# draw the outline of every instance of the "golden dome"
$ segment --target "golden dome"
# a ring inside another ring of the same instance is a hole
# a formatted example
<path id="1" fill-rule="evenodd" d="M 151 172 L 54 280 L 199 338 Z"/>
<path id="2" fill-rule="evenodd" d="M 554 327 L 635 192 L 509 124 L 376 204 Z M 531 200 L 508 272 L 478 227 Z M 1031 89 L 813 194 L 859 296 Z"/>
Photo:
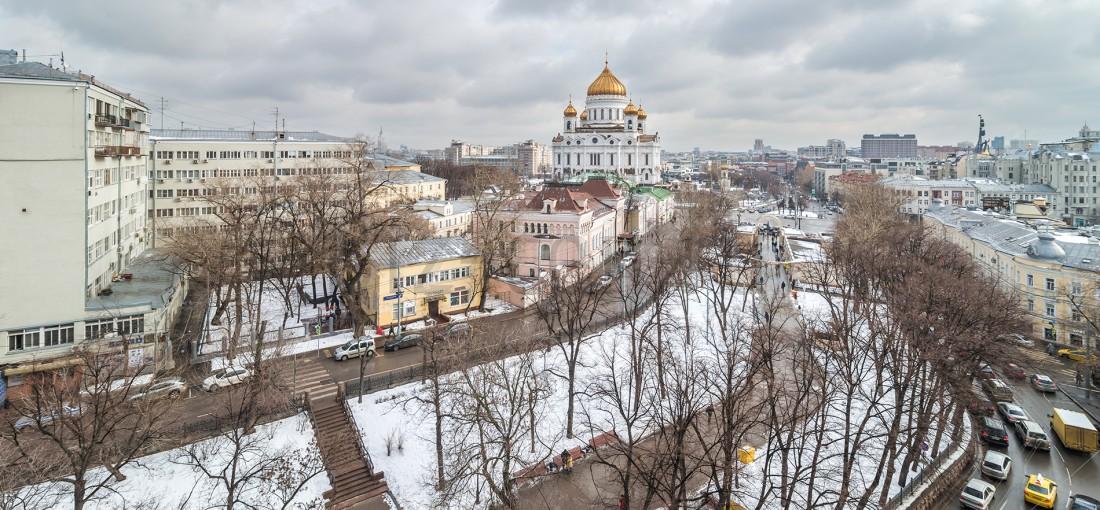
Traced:
<path id="1" fill-rule="evenodd" d="M 638 109 L 631 100 L 623 111 L 624 115 L 635 115 L 638 113 Z"/>
<path id="2" fill-rule="evenodd" d="M 612 73 L 605 61 L 605 67 L 598 77 L 588 86 L 587 93 L 588 96 L 602 95 L 610 95 L 627 96 L 627 91 L 625 85 Z"/>
<path id="3" fill-rule="evenodd" d="M 567 106 L 564 110 L 563 115 L 566 117 L 573 117 L 577 116 L 577 111 L 570 101 Z"/>
<path id="4" fill-rule="evenodd" d="M 644 108 L 639 105 L 637 113 L 638 117 L 639 120 L 643 120 L 647 118 L 647 114 L 644 109 Z"/>
<path id="5" fill-rule="evenodd" d="M 587 110 L 585 110 L 580 113 L 580 117 L 578 118 L 583 121 L 588 119 L 588 115 Z"/>

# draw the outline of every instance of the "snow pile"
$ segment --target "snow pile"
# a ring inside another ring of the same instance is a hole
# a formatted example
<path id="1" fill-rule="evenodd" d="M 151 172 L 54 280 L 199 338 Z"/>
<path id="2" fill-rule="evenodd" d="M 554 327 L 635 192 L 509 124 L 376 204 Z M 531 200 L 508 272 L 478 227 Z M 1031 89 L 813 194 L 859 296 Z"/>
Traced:
<path id="1" fill-rule="evenodd" d="M 266 322 L 264 337 L 266 342 L 302 337 L 308 335 L 304 321 L 308 322 L 319 318 L 323 320 L 326 314 L 324 305 L 314 305 L 303 299 L 296 286 L 301 286 L 301 291 L 312 296 L 315 277 L 317 295 L 324 294 L 322 282 L 326 275 L 303 276 L 292 282 L 285 282 L 274 279 L 251 282 L 243 286 L 240 298 L 242 309 L 238 318 L 235 304 L 230 303 L 223 313 L 219 324 L 211 324 L 218 304 L 212 292 L 207 314 L 207 332 L 199 347 L 199 355 L 220 351 L 224 340 L 232 335 L 234 329 L 239 325 L 242 339 L 251 337 L 254 328 L 258 328 L 258 322 Z M 335 283 L 329 280 L 326 284 L 329 294 L 335 294 Z M 253 318 L 258 303 L 260 310 L 260 321 Z M 230 289 L 226 286 L 222 291 L 224 297 L 230 294 Z"/>

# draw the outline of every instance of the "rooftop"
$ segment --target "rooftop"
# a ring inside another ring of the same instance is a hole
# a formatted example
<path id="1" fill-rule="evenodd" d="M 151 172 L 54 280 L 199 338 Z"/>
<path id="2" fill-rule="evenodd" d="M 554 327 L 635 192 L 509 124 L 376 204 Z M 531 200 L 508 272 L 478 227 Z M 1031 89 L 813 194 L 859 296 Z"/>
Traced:
<path id="1" fill-rule="evenodd" d="M 33 79 L 89 83 L 125 98 L 144 107 L 144 103 L 127 93 L 123 92 L 97 80 L 93 75 L 89 75 L 79 72 L 73 73 L 38 62 L 22 62 L 14 64 L 0 65 L 0 78 Z"/>
<path id="2" fill-rule="evenodd" d="M 151 139 L 164 140 L 226 141 L 274 141 L 279 134 L 284 135 L 280 139 L 286 141 L 346 142 L 352 142 L 352 139 L 331 135 L 315 131 L 281 131 L 261 130 L 255 131 L 227 129 L 151 129 Z"/>
<path id="3" fill-rule="evenodd" d="M 131 279 L 111 283 L 111 295 L 91 296 L 85 308 L 90 311 L 145 306 L 155 309 L 163 308 L 171 295 L 179 284 L 181 277 L 177 269 L 176 261 L 164 253 L 153 250 L 146 250 L 133 260 L 121 273 L 133 275 Z"/>
<path id="4" fill-rule="evenodd" d="M 437 183 L 445 182 L 445 179 L 427 174 L 414 170 L 396 170 L 392 171 L 376 172 L 375 175 L 391 184 L 398 184 Z"/>
<path id="5" fill-rule="evenodd" d="M 475 246 L 469 241 L 462 237 L 447 237 L 413 241 L 401 241 L 376 245 L 371 254 L 371 261 L 381 267 L 386 268 L 443 261 L 480 255 Z"/>

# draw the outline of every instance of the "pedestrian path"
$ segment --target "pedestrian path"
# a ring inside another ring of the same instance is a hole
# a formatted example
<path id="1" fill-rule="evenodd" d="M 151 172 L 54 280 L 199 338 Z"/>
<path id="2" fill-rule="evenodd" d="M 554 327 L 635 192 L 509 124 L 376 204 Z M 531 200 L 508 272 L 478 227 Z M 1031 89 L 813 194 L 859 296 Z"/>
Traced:
<path id="1" fill-rule="evenodd" d="M 290 383 L 293 387 L 295 397 L 308 394 L 311 401 L 334 398 L 339 388 L 323 365 L 311 358 L 305 358 L 296 360 L 296 366 L 291 372 L 291 379 Z"/>

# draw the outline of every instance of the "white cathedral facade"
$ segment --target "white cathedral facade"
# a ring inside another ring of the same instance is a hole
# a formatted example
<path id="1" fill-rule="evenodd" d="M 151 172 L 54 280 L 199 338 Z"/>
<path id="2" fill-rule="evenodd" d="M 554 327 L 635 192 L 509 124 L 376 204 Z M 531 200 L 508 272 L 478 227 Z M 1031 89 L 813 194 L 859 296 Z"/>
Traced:
<path id="1" fill-rule="evenodd" d="M 626 86 L 611 72 L 606 61 L 603 71 L 588 87 L 584 109 L 579 113 L 570 101 L 563 113 L 563 131 L 552 140 L 552 162 L 555 179 L 567 179 L 582 173 L 603 173 L 616 175 L 634 184 L 650 184 L 660 182 L 660 140 L 658 134 L 647 134 L 648 121 L 646 111 L 641 106 L 637 106 L 628 98 Z"/>

